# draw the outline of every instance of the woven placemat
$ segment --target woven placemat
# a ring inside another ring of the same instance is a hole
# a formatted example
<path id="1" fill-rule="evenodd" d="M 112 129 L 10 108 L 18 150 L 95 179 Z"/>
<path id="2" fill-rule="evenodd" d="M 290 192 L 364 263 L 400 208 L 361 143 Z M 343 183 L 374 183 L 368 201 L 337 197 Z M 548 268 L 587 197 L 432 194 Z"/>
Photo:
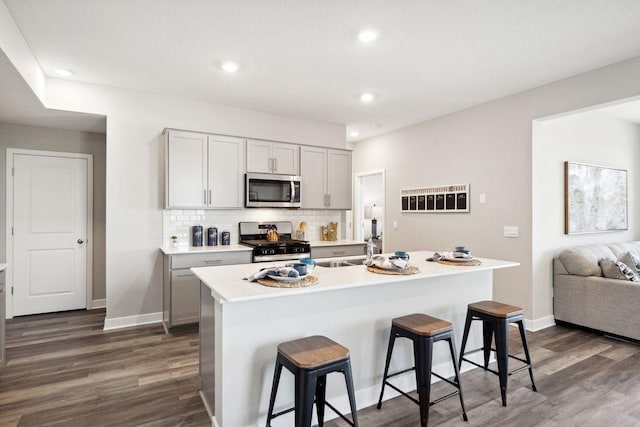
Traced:
<path id="1" fill-rule="evenodd" d="M 410 266 L 406 269 L 401 271 L 391 270 L 384 269 L 373 266 L 367 266 L 368 271 L 380 274 L 395 275 L 409 275 L 419 273 L 418 267 L 414 266 Z"/>
<path id="2" fill-rule="evenodd" d="M 257 279 L 257 283 L 265 286 L 281 288 L 294 288 L 307 287 L 312 286 L 318 283 L 318 277 L 311 275 L 307 275 L 306 277 L 296 282 L 284 282 L 271 279 L 266 277 L 261 279 Z"/>
<path id="3" fill-rule="evenodd" d="M 447 265 L 460 266 L 476 266 L 481 265 L 481 261 L 477 259 L 473 259 L 468 261 L 452 261 L 441 259 L 435 261 L 438 263 Z"/>

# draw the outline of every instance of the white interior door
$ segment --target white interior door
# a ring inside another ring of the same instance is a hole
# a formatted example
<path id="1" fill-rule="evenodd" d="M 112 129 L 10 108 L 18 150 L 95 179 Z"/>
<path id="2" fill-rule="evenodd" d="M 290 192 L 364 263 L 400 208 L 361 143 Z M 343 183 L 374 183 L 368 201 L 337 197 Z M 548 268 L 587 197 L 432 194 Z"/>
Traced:
<path id="1" fill-rule="evenodd" d="M 12 257 L 14 294 L 13 299 L 13 315 L 23 315 L 86 308 L 87 304 L 88 190 L 88 180 L 89 159 L 40 155 L 13 154 L 13 252 Z"/>

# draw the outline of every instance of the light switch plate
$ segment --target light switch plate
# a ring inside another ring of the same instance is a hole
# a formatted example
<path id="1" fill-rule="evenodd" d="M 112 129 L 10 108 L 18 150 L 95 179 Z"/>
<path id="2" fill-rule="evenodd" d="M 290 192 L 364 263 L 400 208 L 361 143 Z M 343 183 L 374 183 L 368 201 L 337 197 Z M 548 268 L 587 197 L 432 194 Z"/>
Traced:
<path id="1" fill-rule="evenodd" d="M 516 238 L 519 237 L 519 231 L 517 226 L 504 226 L 504 237 Z"/>
<path id="2" fill-rule="evenodd" d="M 486 195 L 485 193 L 481 193 L 479 196 L 479 203 L 483 204 L 486 203 Z"/>

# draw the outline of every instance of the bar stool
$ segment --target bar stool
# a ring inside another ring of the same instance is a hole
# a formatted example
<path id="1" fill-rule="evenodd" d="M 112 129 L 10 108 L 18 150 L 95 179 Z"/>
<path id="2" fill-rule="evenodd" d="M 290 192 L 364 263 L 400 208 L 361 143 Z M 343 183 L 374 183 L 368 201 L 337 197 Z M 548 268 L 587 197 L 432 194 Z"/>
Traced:
<path id="1" fill-rule="evenodd" d="M 390 335 L 381 391 L 377 409 L 381 409 L 384 390 L 387 385 L 419 405 L 420 409 L 421 427 L 427 427 L 429 407 L 452 396 L 459 395 L 464 421 L 469 421 L 465 409 L 459 375 L 459 368 L 456 359 L 455 345 L 452 325 L 450 322 L 422 314 L 413 314 L 393 319 Z M 413 344 L 415 364 L 413 367 L 389 375 L 388 371 L 394 345 L 396 337 L 402 337 L 412 340 Z M 443 340 L 448 342 L 455 374 L 454 381 L 445 378 L 432 371 L 432 365 L 433 343 Z M 415 399 L 389 382 L 389 378 L 408 372 L 416 370 L 416 382 L 419 399 Z M 457 390 L 449 394 L 430 402 L 431 381 L 431 374 L 454 386 Z"/>
<path id="2" fill-rule="evenodd" d="M 522 308 L 517 307 L 493 301 L 483 301 L 469 304 L 466 319 L 459 362 L 461 367 L 463 360 L 499 376 L 500 388 L 503 406 L 507 407 L 507 377 L 528 368 L 533 392 L 537 391 L 534 380 L 532 367 L 524 325 L 524 316 Z M 471 323 L 475 320 L 481 320 L 483 324 L 483 347 L 465 352 L 466 344 Z M 509 333 L 508 328 L 510 323 L 518 323 L 519 330 L 525 355 L 524 359 L 509 354 Z M 479 351 L 484 351 L 484 367 L 464 357 L 465 355 Z M 510 372 L 508 368 L 508 357 L 510 357 L 526 364 Z M 488 368 L 491 350 L 496 352 L 498 371 L 493 370 Z M 491 347 L 492 338 L 495 334 L 495 349 Z"/>
<path id="3" fill-rule="evenodd" d="M 323 336 L 313 336 L 282 343 L 278 346 L 278 350 L 267 419 L 266 426 L 270 427 L 271 419 L 295 410 L 295 427 L 311 427 L 312 412 L 315 396 L 315 401 L 319 426 L 323 427 L 325 405 L 331 409 L 351 426 L 358 427 L 354 392 L 349 353 L 348 349 L 328 338 Z M 342 372 L 344 375 L 350 404 L 352 421 L 348 419 L 325 399 L 326 391 L 326 375 L 333 372 Z M 273 414 L 273 409 L 283 365 L 295 376 L 295 407 Z"/>

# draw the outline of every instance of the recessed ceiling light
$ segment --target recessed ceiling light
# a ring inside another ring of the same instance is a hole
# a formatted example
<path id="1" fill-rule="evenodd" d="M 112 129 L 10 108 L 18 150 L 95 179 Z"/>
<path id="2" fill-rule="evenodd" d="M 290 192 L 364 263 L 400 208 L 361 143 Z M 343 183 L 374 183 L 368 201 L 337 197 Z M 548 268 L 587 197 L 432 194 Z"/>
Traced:
<path id="1" fill-rule="evenodd" d="M 357 131 L 352 131 L 348 134 L 351 136 L 349 137 L 356 138 L 359 136 L 359 132 Z"/>
<path id="2" fill-rule="evenodd" d="M 73 75 L 75 73 L 71 70 L 67 69 L 56 69 L 55 72 L 58 75 L 62 77 L 69 77 Z"/>
<path id="3" fill-rule="evenodd" d="M 239 70 L 239 66 L 238 63 L 231 61 L 226 61 L 221 64 L 221 69 L 226 72 L 229 73 L 235 73 Z"/>
<path id="4" fill-rule="evenodd" d="M 373 101 L 374 97 L 375 96 L 371 93 L 362 93 L 359 98 L 363 103 L 367 103 Z"/>
<path id="5" fill-rule="evenodd" d="M 375 41 L 378 37 L 378 33 L 376 30 L 370 29 L 366 29 L 361 31 L 358 35 L 358 39 L 363 43 L 369 43 Z"/>

